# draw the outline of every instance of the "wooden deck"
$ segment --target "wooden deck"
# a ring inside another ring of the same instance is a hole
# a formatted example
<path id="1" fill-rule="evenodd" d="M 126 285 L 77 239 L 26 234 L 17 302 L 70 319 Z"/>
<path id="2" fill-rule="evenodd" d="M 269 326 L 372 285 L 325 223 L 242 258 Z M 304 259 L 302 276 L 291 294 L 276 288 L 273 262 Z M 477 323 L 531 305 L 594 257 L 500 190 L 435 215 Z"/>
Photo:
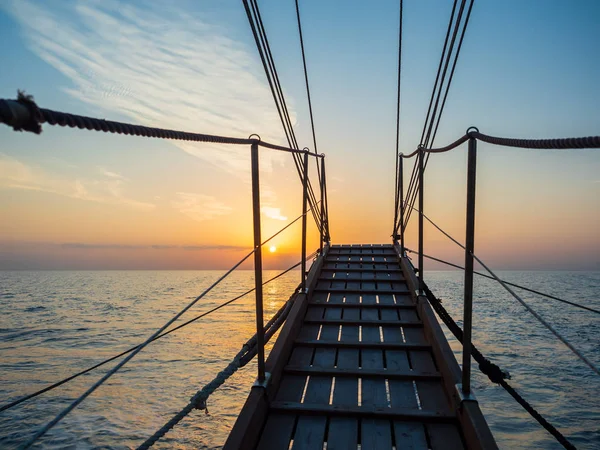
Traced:
<path id="1" fill-rule="evenodd" d="M 483 417 L 474 419 L 482 430 L 476 430 L 473 442 L 473 429 L 466 430 L 453 392 L 454 380 L 449 384 L 444 378 L 449 363 L 438 359 L 448 358 L 449 348 L 442 348 L 437 341 L 441 333 L 425 333 L 432 324 L 422 318 L 414 292 L 414 275 L 402 270 L 397 250 L 392 246 L 369 246 L 332 246 L 313 275 L 312 285 L 303 308 L 299 309 L 295 333 L 290 323 L 288 333 L 283 330 L 281 339 L 288 339 L 286 348 L 278 341 L 271 355 L 286 361 L 278 365 L 269 357 L 270 367 L 278 372 L 273 379 L 273 386 L 264 393 L 263 407 L 257 407 L 257 399 L 249 398 L 225 448 L 290 449 L 434 449 L 496 448 Z M 257 414 L 265 416 L 249 429 L 248 414 Z M 493 444 L 477 445 L 483 437 Z"/>

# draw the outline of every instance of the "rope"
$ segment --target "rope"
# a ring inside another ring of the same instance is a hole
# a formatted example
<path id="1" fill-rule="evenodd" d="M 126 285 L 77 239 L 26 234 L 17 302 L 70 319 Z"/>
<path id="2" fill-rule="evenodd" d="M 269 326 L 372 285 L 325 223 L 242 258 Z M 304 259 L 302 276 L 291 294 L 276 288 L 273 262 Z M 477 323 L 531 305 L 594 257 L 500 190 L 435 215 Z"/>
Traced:
<path id="1" fill-rule="evenodd" d="M 255 143 L 265 148 L 299 154 L 310 153 L 313 157 L 315 155 L 304 150 L 295 149 L 277 145 L 255 139 L 239 138 L 172 130 L 138 125 L 95 118 L 62 112 L 38 107 L 31 96 L 19 91 L 17 100 L 0 99 L 0 122 L 9 125 L 16 131 L 29 131 L 38 134 L 42 132 L 41 124 L 46 123 L 50 125 L 127 135 L 164 139 L 204 142 L 239 145 L 249 145 Z"/>
<path id="2" fill-rule="evenodd" d="M 394 220 L 393 235 L 396 235 L 397 230 L 399 199 L 399 194 L 401 187 L 399 184 L 400 177 L 399 170 L 399 159 L 400 155 L 399 146 L 400 122 L 401 78 L 402 33 L 403 13 L 403 0 L 400 0 L 399 11 L 399 27 L 398 50 L 398 75 L 397 98 L 396 121 L 396 147 L 395 170 L 395 188 L 394 211 Z"/>
<path id="3" fill-rule="evenodd" d="M 501 279 L 478 257 L 474 254 L 472 254 L 473 258 L 498 282 L 530 313 L 553 334 L 583 362 L 588 366 L 598 375 L 600 375 L 600 369 L 593 364 L 589 359 L 578 350 L 549 323 L 534 310 Z M 466 248 L 459 242 L 442 229 L 424 214 L 423 217 L 431 223 L 434 227 L 464 250 Z"/>
<path id="4" fill-rule="evenodd" d="M 300 44 L 301 45 L 301 49 L 305 80 L 307 95 L 311 125 L 313 141 L 313 147 L 316 154 L 317 151 L 317 147 L 315 129 L 313 115 L 311 98 L 309 84 L 306 61 L 302 30 L 299 7 L 299 1 L 295 0 L 296 11 Z M 317 165 L 317 170 L 320 170 Z"/>
<path id="5" fill-rule="evenodd" d="M 62 380 L 35 392 L 22 397 L 10 403 L 4 405 L 0 407 L 0 412 L 10 409 L 24 402 L 60 386 L 80 376 L 90 372 L 137 349 L 139 345 L 130 348 L 93 366 L 70 376 Z M 172 333 L 224 307 L 229 305 L 255 291 L 255 287 L 241 294 L 173 328 L 157 336 L 152 342 Z M 299 266 L 302 262 L 298 262 L 284 271 L 264 282 L 263 286 L 281 277 Z"/>
<path id="6" fill-rule="evenodd" d="M 105 360 L 89 368 L 72 375 L 60 381 L 46 387 L 31 394 L 27 395 L 0 407 L 0 412 L 4 411 L 32 398 L 36 397 L 55 388 L 108 363 L 137 349 L 139 345 L 131 348 L 119 354 Z M 184 323 L 155 337 L 151 342 L 182 328 L 217 310 L 234 302 L 255 290 L 255 287 L 244 293 Z M 260 245 L 263 246 L 302 218 L 304 213 L 271 236 Z M 263 285 L 273 281 L 287 273 L 301 264 L 300 262 L 263 283 Z M 315 254 L 307 256 L 310 259 Z"/>
<path id="7" fill-rule="evenodd" d="M 471 14 L 474 1 L 475 0 L 471 0 L 459 42 L 453 63 L 448 83 L 448 88 L 445 92 L 435 128 L 433 134 L 431 141 L 431 147 L 435 139 L 442 115 L 446 102 L 449 91 L 449 86 L 451 85 L 457 64 L 458 59 L 462 46 L 464 38 Z"/>
<path id="8" fill-rule="evenodd" d="M 206 402 L 209 396 L 218 388 L 241 367 L 245 366 L 257 353 L 256 333 L 242 348 L 225 369 L 218 373 L 215 378 L 196 393 L 185 407 L 160 428 L 142 444 L 138 448 L 138 450 L 147 450 L 174 427 L 194 409 L 206 409 Z M 281 327 L 288 315 L 293 303 L 292 298 L 282 306 L 271 320 L 267 323 L 266 327 L 268 331 L 265 332 L 265 343 L 269 341 L 273 334 Z"/>
<path id="9" fill-rule="evenodd" d="M 600 314 L 600 310 L 592 308 L 551 295 L 513 283 L 503 280 L 505 284 L 542 296 L 547 298 L 567 304 L 593 313 Z M 435 257 L 425 254 L 423 254 L 424 257 L 437 262 L 459 269 L 464 271 L 466 269 L 461 266 Z M 493 277 L 484 273 L 476 271 L 473 271 L 473 273 L 486 278 L 494 280 Z M 412 250 L 405 247 L 405 250 L 409 252 L 414 254 L 418 254 L 418 251 Z"/>
<path id="10" fill-rule="evenodd" d="M 74 409 L 84 400 L 142 350 L 170 325 L 194 305 L 230 274 L 255 252 L 254 249 L 243 258 L 203 292 L 173 317 L 162 326 L 141 344 L 119 363 L 109 371 L 80 396 L 41 429 L 19 448 L 24 449 L 29 448 Z"/>
<path id="11" fill-rule="evenodd" d="M 25 449 L 29 448 L 74 409 L 85 399 L 128 362 L 150 343 L 158 338 L 161 333 L 193 306 L 245 261 L 257 250 L 254 249 L 244 257 L 216 281 L 166 323 L 155 332 L 145 341 L 137 347 L 119 363 L 109 371 L 93 385 L 41 429 L 20 448 Z M 261 244 L 261 246 L 265 244 L 293 224 L 298 218 L 273 235 Z"/>
<path id="12" fill-rule="evenodd" d="M 250 5 L 247 0 L 243 0 L 247 16 L 263 66 L 287 139 L 289 146 L 295 149 L 299 149 L 298 143 L 292 125 L 287 106 L 275 64 L 258 5 L 256 0 L 250 0 Z M 303 176 L 304 163 L 298 154 L 294 154 L 293 157 L 298 174 L 301 180 Z M 309 205 L 314 207 L 316 203 L 316 197 L 311 183 L 309 178 L 308 185 Z M 312 214 L 318 229 L 321 229 L 320 219 L 314 208 Z"/>
<path id="13" fill-rule="evenodd" d="M 581 149 L 600 148 L 600 136 L 594 136 L 570 138 L 544 139 L 535 140 L 533 139 L 521 139 L 494 137 L 483 134 L 477 131 L 471 131 L 445 147 L 424 149 L 424 153 L 443 153 L 454 149 L 467 141 L 471 137 L 475 138 L 484 142 L 497 145 L 521 148 L 540 149 Z M 410 154 L 400 155 L 406 159 L 411 158 L 418 154 L 418 148 Z"/>
<path id="14" fill-rule="evenodd" d="M 475 131 L 472 136 L 480 140 L 491 144 L 512 147 L 536 149 L 572 149 L 595 148 L 600 148 L 600 136 L 593 136 L 574 138 L 550 139 L 525 139 L 505 138 L 489 136 Z"/>
<path id="15" fill-rule="evenodd" d="M 474 359 L 478 362 L 480 370 L 494 383 L 501 385 L 526 411 L 564 447 L 569 450 L 577 448 L 568 441 L 564 435 L 551 424 L 536 410 L 512 387 L 504 380 L 512 378 L 509 373 L 501 369 L 495 364 L 483 356 L 476 347 L 472 344 L 472 348 L 471 353 Z M 462 330 L 431 291 L 425 283 L 423 283 L 427 298 L 438 315 L 454 335 L 462 344 L 463 338 L 463 334 Z"/>

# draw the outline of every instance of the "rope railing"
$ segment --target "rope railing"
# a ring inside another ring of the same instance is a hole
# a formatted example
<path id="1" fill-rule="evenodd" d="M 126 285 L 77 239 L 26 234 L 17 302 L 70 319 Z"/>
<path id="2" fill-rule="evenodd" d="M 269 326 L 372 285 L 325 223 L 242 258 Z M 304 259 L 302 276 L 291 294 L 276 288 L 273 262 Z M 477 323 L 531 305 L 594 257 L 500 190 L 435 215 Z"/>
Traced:
<path id="1" fill-rule="evenodd" d="M 518 148 L 537 149 L 585 149 L 600 148 L 600 136 L 593 136 L 569 138 L 541 139 L 526 139 L 497 137 L 484 134 L 474 129 L 475 130 L 469 131 L 458 139 L 444 147 L 434 148 L 428 149 L 419 147 L 411 153 L 407 154 L 400 154 L 401 158 L 409 159 L 417 155 L 421 149 L 426 153 L 443 153 L 454 149 L 466 142 L 472 138 L 494 145 Z"/>
<path id="2" fill-rule="evenodd" d="M 308 150 L 303 150 L 277 145 L 257 139 L 231 137 L 181 131 L 151 127 L 90 117 L 47 109 L 38 107 L 32 97 L 20 92 L 16 100 L 0 99 L 0 122 L 12 127 L 16 131 L 28 131 L 38 134 L 42 132 L 41 124 L 46 123 L 50 125 L 74 128 L 85 130 L 152 138 L 238 145 L 247 145 L 256 144 L 269 149 L 297 154 L 308 154 L 316 158 L 322 158 L 324 155 L 312 153 Z"/>

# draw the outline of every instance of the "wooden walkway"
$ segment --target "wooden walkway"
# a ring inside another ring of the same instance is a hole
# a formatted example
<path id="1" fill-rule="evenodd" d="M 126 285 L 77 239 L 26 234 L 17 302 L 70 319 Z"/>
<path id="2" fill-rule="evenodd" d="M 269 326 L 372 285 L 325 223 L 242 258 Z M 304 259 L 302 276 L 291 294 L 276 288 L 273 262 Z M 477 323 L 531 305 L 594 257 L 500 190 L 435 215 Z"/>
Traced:
<path id="1" fill-rule="evenodd" d="M 263 428 L 256 440 L 258 450 L 284 449 L 421 449 L 464 449 L 466 442 L 455 410 L 452 405 L 452 395 L 444 381 L 418 311 L 416 300 L 402 271 L 398 254 L 392 245 L 386 246 L 332 246 L 325 257 L 307 300 L 306 309 L 281 372 L 273 398 L 268 399 Z"/>

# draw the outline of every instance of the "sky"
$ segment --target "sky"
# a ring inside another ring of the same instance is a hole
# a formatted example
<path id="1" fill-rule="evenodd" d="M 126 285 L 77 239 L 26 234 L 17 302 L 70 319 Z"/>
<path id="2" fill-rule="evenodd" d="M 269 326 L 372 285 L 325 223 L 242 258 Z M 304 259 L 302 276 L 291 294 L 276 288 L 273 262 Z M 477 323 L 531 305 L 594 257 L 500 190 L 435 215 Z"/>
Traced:
<path id="1" fill-rule="evenodd" d="M 247 147 L 148 139 L 45 126 L 40 136 L 0 127 L 0 269 L 222 269 L 230 266 L 252 248 L 250 153 Z M 286 143 L 241 1 L 236 0 L 174 1 L 66 0 L 62 1 L 0 0 L 0 98 L 15 98 L 17 89 L 25 89 L 41 107 L 96 117 L 195 132 L 242 137 L 255 133 L 272 143 Z M 489 135 L 530 138 L 600 135 L 600 3 L 593 1 L 510 1 L 476 0 L 436 142 L 440 146 L 456 140 L 470 125 Z M 326 153 L 332 243 L 390 243 L 393 222 L 397 59 L 398 1 L 369 2 L 330 0 L 323 2 L 300 0 L 300 5 L 319 153 Z M 600 270 L 600 152 L 596 150 L 522 150 L 479 144 L 475 252 L 496 269 Z M 451 0 L 405 0 L 400 131 L 400 150 L 409 154 L 418 144 L 452 5 Z M 313 147 L 293 0 L 259 0 L 259 4 L 300 146 Z M 425 213 L 458 240 L 465 241 L 466 148 L 431 157 L 425 177 Z M 269 236 L 301 214 L 301 184 L 289 154 L 261 149 L 262 236 Z M 300 260 L 300 222 L 272 241 L 275 251 L 265 253 L 266 268 L 285 268 Z M 457 247 L 429 225 L 425 228 L 425 252 L 460 264 L 465 259 Z M 416 248 L 416 219 L 414 215 L 407 231 L 407 247 Z M 319 246 L 317 228 L 309 221 L 309 251 Z M 405 177 L 409 177 L 412 161 L 405 161 Z"/>

